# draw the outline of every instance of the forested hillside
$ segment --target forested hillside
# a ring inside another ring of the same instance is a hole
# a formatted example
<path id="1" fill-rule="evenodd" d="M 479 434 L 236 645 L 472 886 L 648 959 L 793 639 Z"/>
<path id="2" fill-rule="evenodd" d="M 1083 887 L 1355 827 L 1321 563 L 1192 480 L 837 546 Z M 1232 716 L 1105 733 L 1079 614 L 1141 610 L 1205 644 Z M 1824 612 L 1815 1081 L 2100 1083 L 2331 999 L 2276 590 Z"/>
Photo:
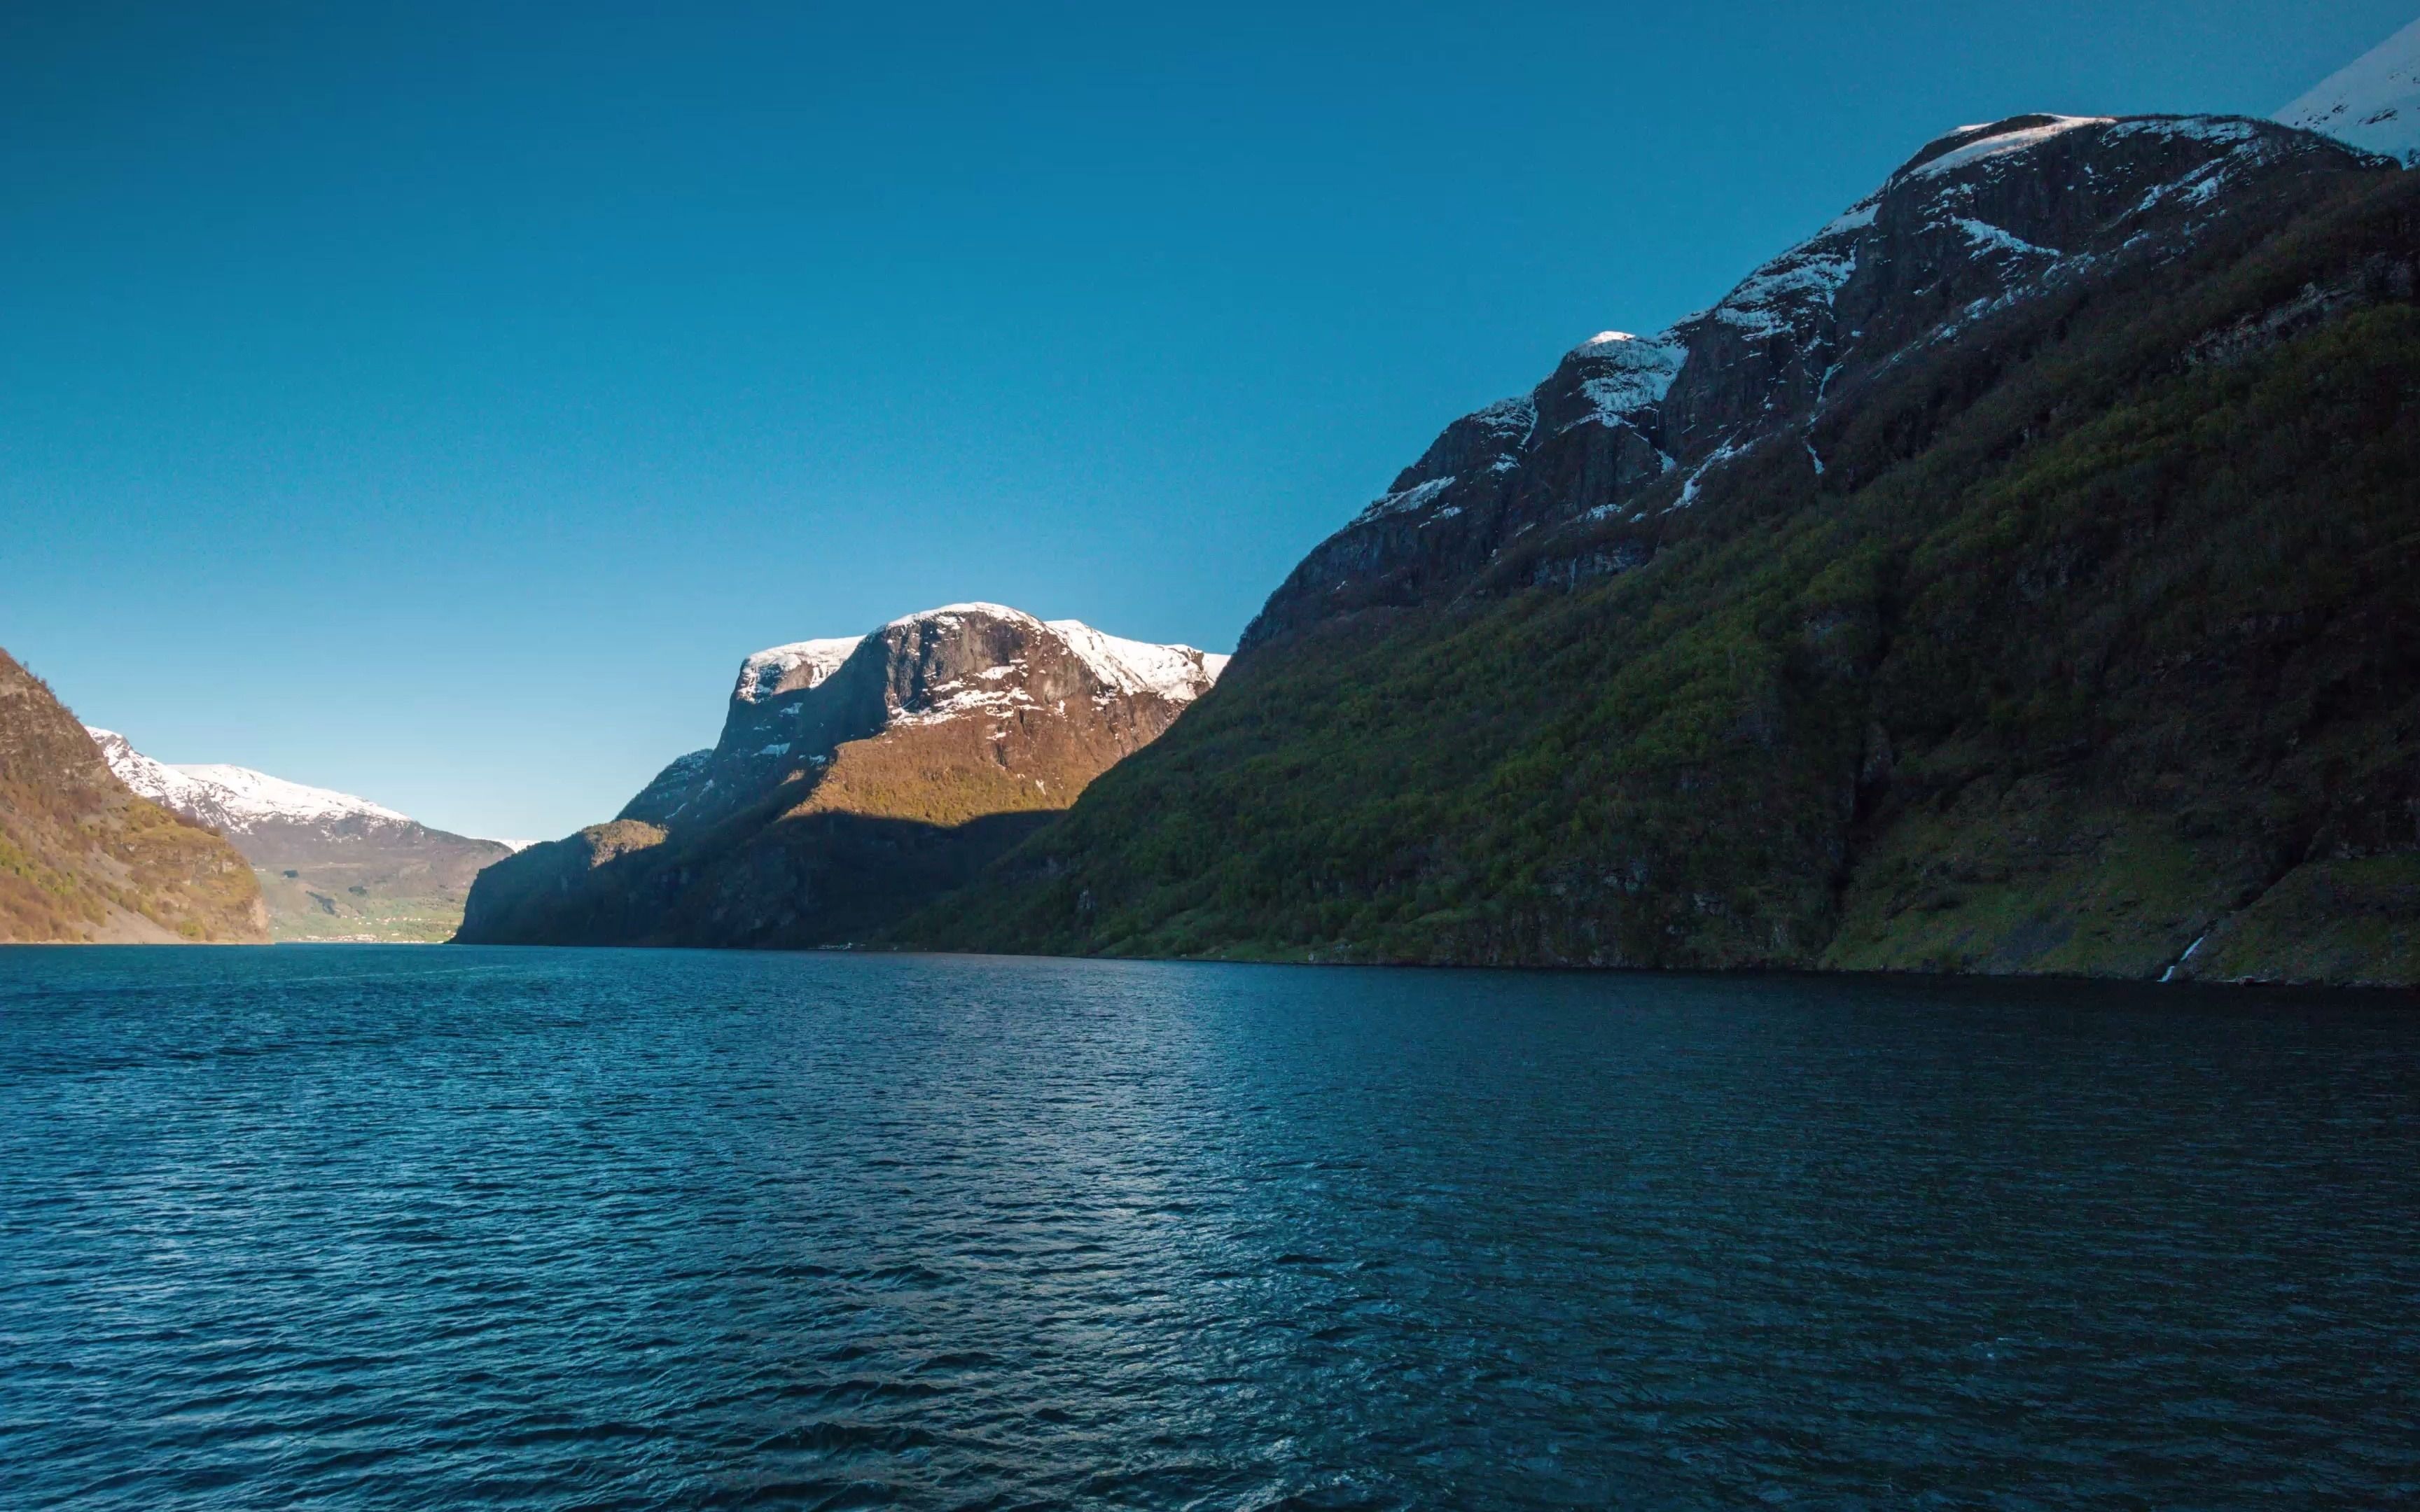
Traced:
<path id="1" fill-rule="evenodd" d="M 1432 532 L 1375 505 L 1282 589 L 1227 678 L 1156 745 L 1101 777 L 1071 812 L 896 937 L 948 948 L 1292 959 L 1708 966 L 1769 965 L 2405 982 L 2420 980 L 2420 181 L 2368 162 L 2290 162 L 2277 147 L 2266 178 L 2234 162 L 2180 180 L 2200 214 L 2147 256 L 2133 230 L 1997 299 L 1943 302 L 1844 394 L 1833 378 L 1737 407 L 1756 424 L 1685 453 L 1670 418 L 1691 378 L 1621 418 L 1668 460 L 1523 485 L 1542 441 L 1451 431 L 1388 498 L 1433 509 L 1490 445 L 1497 523 L 1455 557 L 1421 543 L 1471 526 L 1479 502 Z M 1985 187 L 2056 224 L 2061 194 L 2109 167 L 2088 131 L 2066 131 L 2076 151 L 2047 165 L 2013 152 Z M 1931 271 L 1902 275 L 1877 301 L 1924 301 Z M 1928 171 L 1920 155 L 1882 200 Z"/>

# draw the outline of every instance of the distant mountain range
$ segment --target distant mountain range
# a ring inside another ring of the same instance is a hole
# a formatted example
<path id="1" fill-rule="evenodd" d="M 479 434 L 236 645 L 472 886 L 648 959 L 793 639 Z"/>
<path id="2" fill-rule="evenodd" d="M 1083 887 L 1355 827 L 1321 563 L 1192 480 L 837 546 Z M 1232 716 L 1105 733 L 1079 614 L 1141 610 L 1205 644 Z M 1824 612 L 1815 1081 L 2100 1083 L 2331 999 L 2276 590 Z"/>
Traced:
<path id="1" fill-rule="evenodd" d="M 268 920 L 259 889 L 242 857 L 219 835 L 132 793 L 111 770 L 85 731 L 40 680 L 0 651 L 0 943 L 239 943 L 266 941 Z"/>
<path id="2" fill-rule="evenodd" d="M 292 782 L 244 767 L 219 764 L 168 765 L 143 755 L 116 732 L 90 727 L 87 732 L 116 776 L 136 794 L 226 837 L 256 870 L 275 939 L 287 940 L 442 941 L 458 929 L 472 880 L 481 869 L 511 854 L 510 845 L 438 831 L 365 798 Z"/>
<path id="3" fill-rule="evenodd" d="M 610 822 L 525 852 L 483 872 L 473 887 L 460 938 L 482 942 L 820 945 L 863 940 L 975 872 L 1070 802 L 1107 769 L 1157 737 L 1217 680 L 1226 656 L 1110 637 L 1075 621 L 1046 622 L 1003 605 L 957 604 L 902 617 L 865 636 L 804 641 L 759 652 L 742 662 L 718 744 L 675 760 Z"/>

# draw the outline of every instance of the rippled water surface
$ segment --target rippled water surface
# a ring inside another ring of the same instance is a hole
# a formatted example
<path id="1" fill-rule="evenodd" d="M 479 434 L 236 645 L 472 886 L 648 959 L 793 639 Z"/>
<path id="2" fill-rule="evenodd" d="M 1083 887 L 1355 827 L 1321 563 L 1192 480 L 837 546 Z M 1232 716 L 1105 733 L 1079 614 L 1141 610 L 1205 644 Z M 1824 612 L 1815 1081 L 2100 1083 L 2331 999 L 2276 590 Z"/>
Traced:
<path id="1" fill-rule="evenodd" d="M 2181 990 L 1326 970 L 931 958 L 363 949 L 0 951 L 0 1504 L 9 1507 L 1365 1506 L 2377 1506 L 2420 1499 L 2420 1014 L 2399 1001 Z"/>

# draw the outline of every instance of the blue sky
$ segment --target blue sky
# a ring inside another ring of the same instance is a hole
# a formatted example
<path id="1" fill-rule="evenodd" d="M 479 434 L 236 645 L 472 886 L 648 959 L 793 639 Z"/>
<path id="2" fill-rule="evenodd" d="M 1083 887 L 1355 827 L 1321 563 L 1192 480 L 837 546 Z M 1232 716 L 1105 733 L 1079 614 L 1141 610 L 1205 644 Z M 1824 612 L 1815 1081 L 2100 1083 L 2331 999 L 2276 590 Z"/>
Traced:
<path id="1" fill-rule="evenodd" d="M 737 659 L 763 644 L 861 630 L 914 608 L 984 597 L 1134 637 L 1225 649 L 1292 563 L 1385 486 L 1451 416 L 1532 385 L 1564 347 L 1603 327 L 1651 330 L 1714 300 L 1750 266 L 1810 231 L 1939 131 L 2023 110 L 2271 112 L 2413 17 L 2412 0 L 2280 4 L 1376 6 L 591 6 L 21 5 L 0 10 L 1 641 L 78 709 L 165 761 L 227 761 L 369 795 L 448 828 L 512 837 L 551 836 L 609 816 L 665 759 L 711 741 Z"/>

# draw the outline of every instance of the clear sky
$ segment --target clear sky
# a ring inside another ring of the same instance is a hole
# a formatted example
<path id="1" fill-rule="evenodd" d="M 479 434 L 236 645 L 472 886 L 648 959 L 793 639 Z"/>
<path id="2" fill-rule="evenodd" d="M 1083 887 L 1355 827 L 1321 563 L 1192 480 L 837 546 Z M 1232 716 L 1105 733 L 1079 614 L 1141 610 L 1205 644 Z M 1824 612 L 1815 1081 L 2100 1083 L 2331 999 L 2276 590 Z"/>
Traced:
<path id="1" fill-rule="evenodd" d="M 1656 330 L 1817 226 L 1941 130 L 2026 110 L 2271 112 L 2413 17 L 2414 0 L 1592 5 L 1074 5 L 166 4 L 26 0 L 0 12 L 0 640 L 85 716 L 165 761 L 227 761 L 368 795 L 449 829 L 547 837 L 607 817 L 668 757 L 712 741 L 737 659 L 764 644 L 861 630 L 918 607 L 984 597 L 1128 636 L 1225 649 L 1295 560 L 1371 498 L 1454 415 L 1533 385 L 1566 347 L 1605 327 Z"/>

